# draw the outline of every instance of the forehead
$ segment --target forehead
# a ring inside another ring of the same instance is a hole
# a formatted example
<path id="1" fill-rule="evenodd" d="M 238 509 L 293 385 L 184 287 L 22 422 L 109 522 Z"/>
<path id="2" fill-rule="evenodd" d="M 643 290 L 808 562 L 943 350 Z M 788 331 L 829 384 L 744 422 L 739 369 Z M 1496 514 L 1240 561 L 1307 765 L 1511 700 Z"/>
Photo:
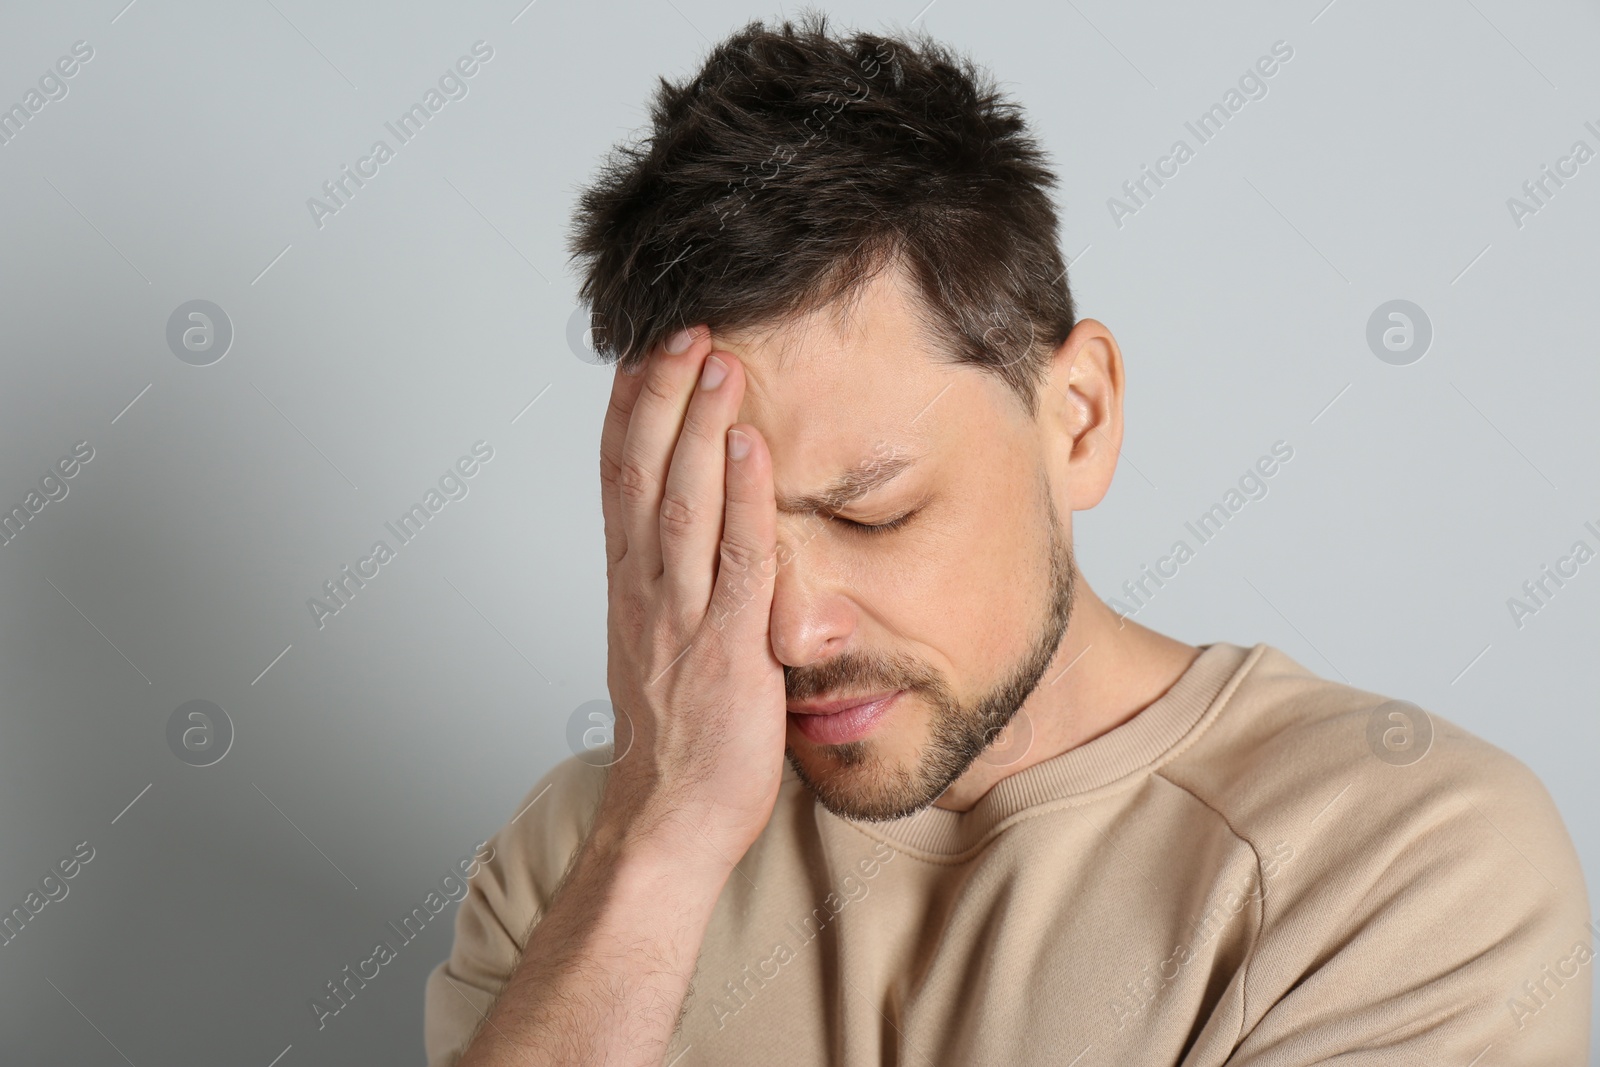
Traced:
<path id="1" fill-rule="evenodd" d="M 848 469 L 864 463 L 877 468 L 928 452 L 956 399 L 949 395 L 959 369 L 937 357 L 918 315 L 924 313 L 900 274 L 886 269 L 865 285 L 847 305 L 829 307 L 768 329 L 713 336 L 714 347 L 732 351 L 745 364 L 747 384 L 739 418 L 761 430 L 773 454 L 775 483 L 779 498 L 820 492 Z"/>

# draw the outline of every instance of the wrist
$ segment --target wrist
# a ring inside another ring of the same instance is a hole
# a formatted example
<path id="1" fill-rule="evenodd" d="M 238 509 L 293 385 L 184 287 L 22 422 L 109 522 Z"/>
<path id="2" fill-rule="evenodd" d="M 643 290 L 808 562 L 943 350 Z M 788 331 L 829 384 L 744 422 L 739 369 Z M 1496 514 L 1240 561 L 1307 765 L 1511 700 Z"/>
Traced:
<path id="1" fill-rule="evenodd" d="M 713 903 L 732 872 L 735 863 L 701 834 L 673 825 L 670 820 L 659 820 L 598 818 L 584 846 L 591 858 L 613 872 L 614 876 L 628 886 L 647 890 L 667 887 L 673 897 L 708 896 Z"/>
<path id="2" fill-rule="evenodd" d="M 607 830 L 591 834 L 580 849 L 556 899 L 572 918 L 575 949 L 590 960 L 627 958 L 643 952 L 659 972 L 657 978 L 673 987 L 666 992 L 681 999 L 684 991 L 674 984 L 680 977 L 686 986 L 730 870 L 687 865 L 663 842 L 653 838 L 615 837 Z"/>

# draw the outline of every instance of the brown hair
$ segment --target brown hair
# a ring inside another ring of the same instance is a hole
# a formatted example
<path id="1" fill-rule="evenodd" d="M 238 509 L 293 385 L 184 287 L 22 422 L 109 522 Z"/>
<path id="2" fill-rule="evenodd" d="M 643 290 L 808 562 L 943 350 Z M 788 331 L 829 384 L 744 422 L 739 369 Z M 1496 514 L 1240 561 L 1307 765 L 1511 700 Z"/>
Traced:
<path id="1" fill-rule="evenodd" d="M 567 246 L 583 269 L 579 298 L 589 306 L 596 350 L 603 359 L 634 367 L 670 332 L 703 321 L 716 333 L 774 324 L 850 297 L 887 264 L 904 267 L 925 307 L 925 327 L 947 358 L 984 367 L 1007 381 L 1031 414 L 1050 354 L 1076 322 L 1049 191 L 1058 182 L 1020 112 L 971 61 L 919 33 L 908 39 L 864 33 L 830 35 L 826 14 L 808 11 L 772 30 L 754 20 L 713 48 L 698 72 L 678 85 L 660 77 L 646 139 L 615 148 L 579 200 Z"/>

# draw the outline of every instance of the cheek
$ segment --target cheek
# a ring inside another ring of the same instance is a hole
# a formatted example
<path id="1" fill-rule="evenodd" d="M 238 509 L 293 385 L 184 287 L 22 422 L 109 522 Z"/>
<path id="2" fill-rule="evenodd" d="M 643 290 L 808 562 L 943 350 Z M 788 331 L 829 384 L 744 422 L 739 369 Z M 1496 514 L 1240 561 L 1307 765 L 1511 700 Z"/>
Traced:
<path id="1" fill-rule="evenodd" d="M 1015 658 L 1018 644 L 1035 623 L 1045 547 L 1037 525 L 1048 520 L 1031 514 L 1004 493 L 985 490 L 964 498 L 945 497 L 914 535 L 909 529 L 901 542 L 860 567 L 855 582 L 889 624 L 903 634 L 941 650 L 958 669 L 983 672 L 988 664 Z"/>
<path id="2" fill-rule="evenodd" d="M 955 532 L 938 561 L 943 589 L 940 608 L 947 625 L 960 631 L 963 648 L 970 649 L 979 664 L 1014 658 L 1020 643 L 1031 637 L 1038 616 L 1041 594 L 1048 577 L 1049 524 L 1035 483 L 1018 479 L 977 488 L 968 498 Z"/>

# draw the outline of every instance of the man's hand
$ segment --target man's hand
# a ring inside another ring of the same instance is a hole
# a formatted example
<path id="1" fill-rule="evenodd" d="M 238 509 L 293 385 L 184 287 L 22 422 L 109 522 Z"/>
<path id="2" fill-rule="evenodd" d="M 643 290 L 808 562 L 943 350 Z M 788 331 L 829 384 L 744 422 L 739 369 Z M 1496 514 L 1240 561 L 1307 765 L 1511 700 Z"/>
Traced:
<path id="1" fill-rule="evenodd" d="M 601 443 L 601 475 L 608 572 L 608 685 L 617 716 L 614 751 L 624 755 L 611 767 L 595 830 L 664 849 L 683 863 L 728 873 L 768 822 L 781 783 L 787 702 L 782 669 L 770 646 L 769 617 L 776 566 L 776 516 L 770 456 L 758 432 L 744 424 L 730 436 L 745 389 L 744 369 L 730 352 L 711 354 L 709 331 L 697 326 L 682 353 L 659 352 L 638 375 L 617 374 Z M 734 459 L 741 433 L 749 454 Z"/>
<path id="2" fill-rule="evenodd" d="M 659 349 L 639 375 L 616 374 L 602 438 L 601 471 L 608 577 L 608 684 L 616 712 L 616 750 L 590 832 L 524 944 L 521 957 L 458 1067 L 507 1067 L 540 1064 L 660 1064 L 671 1040 L 712 912 L 728 876 L 771 817 L 780 785 L 787 718 L 783 671 L 770 646 L 769 618 L 776 567 L 776 513 L 770 453 L 754 428 L 740 424 L 749 451 L 740 457 L 730 433 L 746 385 L 741 364 L 727 352 L 711 363 L 709 331 L 700 326 L 676 353 Z"/>

